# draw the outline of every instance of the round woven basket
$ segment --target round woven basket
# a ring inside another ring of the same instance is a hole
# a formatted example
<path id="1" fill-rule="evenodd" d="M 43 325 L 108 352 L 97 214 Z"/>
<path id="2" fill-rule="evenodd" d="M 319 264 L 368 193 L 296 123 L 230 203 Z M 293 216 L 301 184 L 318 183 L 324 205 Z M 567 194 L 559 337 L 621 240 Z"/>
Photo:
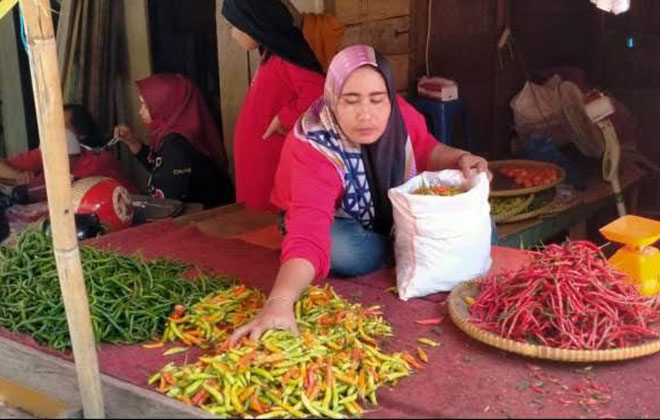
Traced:
<path id="1" fill-rule="evenodd" d="M 500 160 L 488 162 L 489 168 L 494 176 L 493 183 L 491 184 L 490 197 L 505 197 L 529 194 L 539 192 L 554 187 L 562 182 L 565 178 L 565 171 L 561 167 L 551 163 L 539 161 L 527 160 Z M 497 171 L 504 166 L 514 166 L 524 168 L 545 168 L 550 167 L 556 170 L 559 175 L 556 180 L 548 184 L 527 188 L 520 187 L 511 180 L 504 177 Z"/>
<path id="2" fill-rule="evenodd" d="M 469 309 L 465 300 L 465 296 L 476 297 L 478 292 L 475 280 L 456 285 L 451 292 L 448 299 L 448 308 L 451 319 L 459 329 L 471 337 L 493 347 L 525 356 L 535 358 L 569 362 L 580 362 L 584 363 L 617 361 L 636 358 L 649 355 L 660 351 L 660 338 L 640 345 L 623 348 L 604 350 L 566 350 L 545 346 L 528 344 L 504 338 L 491 332 L 483 330 L 469 321 Z"/>
<path id="3" fill-rule="evenodd" d="M 526 209 L 530 205 L 533 200 L 535 196 L 534 194 L 530 194 L 527 199 L 518 206 L 506 212 L 495 215 L 492 215 L 492 218 L 495 223 L 499 223 L 512 217 L 520 213 Z"/>

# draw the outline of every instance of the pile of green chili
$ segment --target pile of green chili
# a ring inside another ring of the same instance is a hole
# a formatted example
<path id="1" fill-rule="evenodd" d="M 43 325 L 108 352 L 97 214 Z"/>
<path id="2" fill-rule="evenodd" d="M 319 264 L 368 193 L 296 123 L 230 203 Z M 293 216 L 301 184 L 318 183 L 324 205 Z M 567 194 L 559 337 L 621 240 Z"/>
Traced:
<path id="1" fill-rule="evenodd" d="M 185 276 L 193 266 L 187 264 L 163 259 L 148 262 L 137 256 L 130 257 L 82 245 L 80 251 L 95 337 L 97 342 L 124 344 L 144 342 L 161 334 L 167 318 L 175 304 L 191 305 L 211 293 L 231 287 L 235 284 L 232 279 L 225 277 L 209 277 L 200 273 L 194 280 Z M 51 241 L 43 232 L 30 228 L 18 236 L 14 247 L 0 247 L 0 326 L 15 332 L 29 334 L 38 342 L 59 350 L 70 348 L 70 341 Z"/>

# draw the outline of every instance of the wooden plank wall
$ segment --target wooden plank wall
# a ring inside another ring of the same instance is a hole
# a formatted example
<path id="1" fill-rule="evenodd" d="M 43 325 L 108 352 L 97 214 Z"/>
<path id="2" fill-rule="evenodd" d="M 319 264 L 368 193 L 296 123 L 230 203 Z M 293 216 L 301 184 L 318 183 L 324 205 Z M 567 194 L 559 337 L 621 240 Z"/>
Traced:
<path id="1" fill-rule="evenodd" d="M 132 127 L 136 136 L 143 139 L 148 138 L 149 133 L 139 117 L 140 104 L 137 89 L 134 82 L 142 78 L 150 76 L 152 72 L 150 40 L 149 35 L 149 19 L 147 5 L 147 0 L 122 0 L 123 18 L 124 18 L 122 48 L 124 52 L 124 67 L 121 80 L 116 82 L 123 87 L 117 90 L 118 95 L 117 100 L 118 104 L 124 104 L 125 108 L 120 105 L 117 107 L 119 120 Z M 140 188 L 145 191 L 149 175 L 148 171 L 135 159 L 127 148 L 122 145 L 122 151 L 120 155 L 122 168 Z"/>
<path id="2" fill-rule="evenodd" d="M 467 103 L 470 109 L 472 125 L 472 136 L 479 142 L 479 152 L 489 152 L 491 148 L 490 134 L 492 127 L 491 115 L 494 74 L 494 46 L 497 42 L 495 26 L 496 8 L 497 2 L 492 0 L 433 0 L 431 12 L 432 26 L 429 47 L 429 66 L 431 75 L 445 77 L 457 81 L 459 86 L 459 94 Z M 411 0 L 411 66 L 410 77 L 415 80 L 426 73 L 425 56 L 428 19 L 429 0 Z"/>
<path id="3" fill-rule="evenodd" d="M 594 33 L 597 40 L 596 48 L 591 56 L 593 71 L 600 85 L 625 104 L 635 117 L 637 124 L 638 149 L 656 165 L 660 167 L 660 142 L 657 137 L 660 132 L 660 119 L 658 115 L 660 108 L 660 26 L 657 21 L 660 17 L 660 2 L 656 0 L 636 0 L 631 3 L 631 10 L 617 17 L 598 12 L 594 18 Z M 640 195 L 640 207 L 648 210 L 652 217 L 660 218 L 660 179 L 656 176 L 645 184 L 645 188 Z M 628 38 L 633 38 L 633 48 L 628 47 Z"/>
<path id="4" fill-rule="evenodd" d="M 540 0 L 432 0 L 431 22 L 432 26 L 429 56 L 430 72 L 434 75 L 444 76 L 457 81 L 459 85 L 459 93 L 470 106 L 473 134 L 479 145 L 478 151 L 490 157 L 504 157 L 509 151 L 509 142 L 512 126 L 512 114 L 509 108 L 509 100 L 523 87 L 525 79 L 523 68 L 527 68 L 530 74 L 536 70 L 559 65 L 572 65 L 585 68 L 589 62 L 590 29 L 588 16 L 593 6 L 587 1 L 561 0 L 546 1 Z M 429 0 L 411 0 L 411 80 L 425 74 L 425 51 Z M 498 53 L 496 45 L 506 24 L 512 28 L 515 47 L 513 56 L 507 48 Z"/>
<path id="5" fill-rule="evenodd" d="M 410 0 L 326 0 L 326 13 L 336 15 L 346 27 L 343 42 L 344 46 L 361 43 L 371 45 L 387 56 L 394 70 L 397 88 L 399 92 L 406 93 L 409 86 L 410 16 Z"/>

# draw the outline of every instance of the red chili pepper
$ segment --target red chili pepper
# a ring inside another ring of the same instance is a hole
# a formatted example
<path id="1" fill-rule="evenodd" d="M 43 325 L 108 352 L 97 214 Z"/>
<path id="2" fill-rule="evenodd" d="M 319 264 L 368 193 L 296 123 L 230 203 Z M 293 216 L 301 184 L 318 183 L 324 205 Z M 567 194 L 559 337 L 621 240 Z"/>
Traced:
<path id="1" fill-rule="evenodd" d="M 204 402 L 209 396 L 208 392 L 203 388 L 201 388 L 193 397 L 191 400 L 191 403 L 196 406 L 198 406 L 204 403 Z"/>
<path id="2" fill-rule="evenodd" d="M 485 329 L 519 341 L 529 341 L 564 349 L 604 349 L 634 345 L 648 338 L 657 338 L 659 334 L 647 328 L 651 322 L 660 318 L 660 313 L 648 303 L 648 299 L 640 295 L 624 274 L 618 272 L 609 266 L 598 246 L 586 241 L 574 241 L 562 246 L 554 244 L 534 253 L 534 260 L 530 265 L 519 270 L 490 275 L 480 281 L 477 299 L 470 309 L 473 322 Z"/>
<path id="3" fill-rule="evenodd" d="M 413 321 L 417 324 L 422 325 L 430 325 L 432 326 L 436 325 L 440 325 L 444 318 L 442 316 L 438 318 L 422 319 Z"/>

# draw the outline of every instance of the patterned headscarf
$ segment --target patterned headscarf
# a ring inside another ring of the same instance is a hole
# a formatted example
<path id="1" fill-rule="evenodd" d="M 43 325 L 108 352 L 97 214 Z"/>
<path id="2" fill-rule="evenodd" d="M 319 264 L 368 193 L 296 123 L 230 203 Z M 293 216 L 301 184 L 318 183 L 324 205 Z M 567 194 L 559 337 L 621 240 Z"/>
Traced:
<path id="1" fill-rule="evenodd" d="M 331 62 L 327 73 L 323 98 L 318 99 L 299 120 L 294 129 L 294 134 L 298 139 L 309 143 L 331 161 L 344 182 L 344 196 L 339 211 L 340 215 L 349 216 L 357 220 L 365 227 L 384 234 L 389 234 L 393 225 L 391 204 L 387 196 L 387 191 L 391 188 L 400 185 L 415 174 L 416 170 L 411 145 L 402 115 L 397 102 L 392 70 L 385 58 L 371 47 L 363 45 L 355 45 L 346 48 L 338 53 Z M 345 135 L 338 124 L 335 114 L 338 102 L 347 79 L 356 69 L 369 65 L 379 71 L 385 80 L 391 105 L 391 113 L 385 130 L 381 137 L 373 144 L 363 145 L 352 143 Z"/>

